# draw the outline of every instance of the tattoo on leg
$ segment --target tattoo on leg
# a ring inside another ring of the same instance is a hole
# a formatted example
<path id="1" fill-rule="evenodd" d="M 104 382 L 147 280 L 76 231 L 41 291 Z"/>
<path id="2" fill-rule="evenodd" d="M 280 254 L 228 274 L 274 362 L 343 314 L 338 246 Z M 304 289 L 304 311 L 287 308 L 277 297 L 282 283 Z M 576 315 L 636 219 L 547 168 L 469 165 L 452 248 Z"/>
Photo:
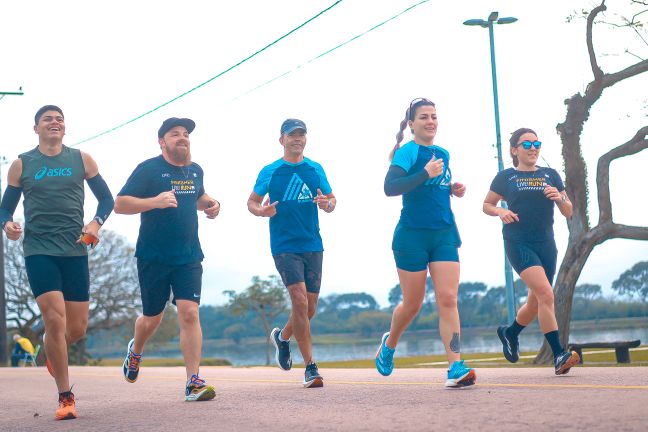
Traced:
<path id="1" fill-rule="evenodd" d="M 449 346 L 452 352 L 457 353 L 461 352 L 460 351 L 460 337 L 459 333 L 453 333 L 452 339 L 451 340 Z"/>

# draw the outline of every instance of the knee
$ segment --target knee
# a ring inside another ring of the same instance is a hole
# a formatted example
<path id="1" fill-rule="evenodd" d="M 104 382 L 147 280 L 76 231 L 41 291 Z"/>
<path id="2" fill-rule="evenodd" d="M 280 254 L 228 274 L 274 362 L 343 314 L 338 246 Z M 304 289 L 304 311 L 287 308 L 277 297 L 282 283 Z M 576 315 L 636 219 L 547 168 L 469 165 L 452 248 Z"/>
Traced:
<path id="1" fill-rule="evenodd" d="M 52 310 L 48 311 L 43 313 L 43 318 L 45 325 L 45 331 L 51 335 L 59 333 L 64 336 L 66 329 L 65 314 L 58 311 Z"/>
<path id="2" fill-rule="evenodd" d="M 536 298 L 539 305 L 549 306 L 553 306 L 554 302 L 554 294 L 550 286 L 548 286 L 538 290 L 534 293 Z"/>
<path id="3" fill-rule="evenodd" d="M 437 295 L 436 299 L 437 307 L 440 309 L 457 309 L 458 305 L 458 299 L 456 293 L 445 293 Z"/>
<path id="4" fill-rule="evenodd" d="M 411 302 L 403 302 L 401 305 L 401 311 L 405 314 L 410 317 L 412 317 L 416 316 L 419 312 L 422 306 L 422 301 L 421 303 Z"/>
<path id="5" fill-rule="evenodd" d="M 178 314 L 178 318 L 180 326 L 193 326 L 199 323 L 199 313 L 198 308 L 190 308 L 192 309 L 187 309 Z"/>
<path id="6" fill-rule="evenodd" d="M 309 320 L 313 318 L 315 316 L 316 312 L 316 305 L 310 305 L 309 303 L 308 310 L 308 318 Z"/>
<path id="7" fill-rule="evenodd" d="M 137 321 L 137 325 L 143 325 L 146 329 L 157 328 L 161 322 L 163 317 L 163 313 L 158 314 L 160 315 L 152 316 L 147 316 L 143 315 L 139 317 Z"/>
<path id="8" fill-rule="evenodd" d="M 69 340 L 69 343 L 73 343 L 76 342 L 85 336 L 86 332 L 86 328 L 87 322 L 84 324 L 71 327 L 68 327 L 67 331 L 67 335 Z"/>

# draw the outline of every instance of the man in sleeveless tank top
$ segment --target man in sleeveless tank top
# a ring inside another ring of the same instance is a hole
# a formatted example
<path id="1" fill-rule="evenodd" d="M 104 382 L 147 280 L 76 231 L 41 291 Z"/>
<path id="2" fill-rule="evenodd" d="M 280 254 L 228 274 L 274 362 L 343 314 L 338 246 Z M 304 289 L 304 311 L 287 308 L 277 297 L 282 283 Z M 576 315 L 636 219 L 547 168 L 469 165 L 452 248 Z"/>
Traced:
<path id="1" fill-rule="evenodd" d="M 39 137 L 39 145 L 32 150 L 21 154 L 11 165 L 8 175 L 8 184 L 0 206 L 0 223 L 9 240 L 18 240 L 23 232 L 21 224 L 13 221 L 13 215 L 22 194 L 25 220 L 23 247 L 25 266 L 31 289 L 41 312 L 47 337 L 43 337 L 49 372 L 55 379 L 59 394 L 59 406 L 54 417 L 59 420 L 76 418 L 75 400 L 71 390 L 68 373 L 68 347 L 83 337 L 87 329 L 89 306 L 89 277 L 86 238 L 98 240 L 98 231 L 112 211 L 114 201 L 106 183 L 99 173 L 97 164 L 89 154 L 63 145 L 65 122 L 62 110 L 55 105 L 46 105 L 36 112 L 34 131 Z M 84 180 L 98 200 L 97 210 L 93 219 L 84 226 Z"/>

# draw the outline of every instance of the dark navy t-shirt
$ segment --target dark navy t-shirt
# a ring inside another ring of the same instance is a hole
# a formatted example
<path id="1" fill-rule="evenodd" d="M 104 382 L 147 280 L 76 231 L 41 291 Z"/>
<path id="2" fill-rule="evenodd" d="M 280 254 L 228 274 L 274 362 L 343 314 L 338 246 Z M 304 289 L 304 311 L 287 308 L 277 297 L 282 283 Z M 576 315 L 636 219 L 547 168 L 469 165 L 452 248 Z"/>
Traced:
<path id="1" fill-rule="evenodd" d="M 554 202 L 546 197 L 543 192 L 546 186 L 554 186 L 562 192 L 565 188 L 559 174 L 553 168 L 537 167 L 537 171 L 519 171 L 514 168 L 509 168 L 498 173 L 492 182 L 490 190 L 504 197 L 509 209 L 518 215 L 520 221 L 503 225 L 503 235 L 506 240 L 527 241 L 541 241 L 553 238 L 553 226 Z"/>
<path id="2" fill-rule="evenodd" d="M 280 159 L 262 169 L 254 187 L 254 192 L 262 197 L 269 193 L 270 203 L 278 201 L 276 216 L 270 217 L 270 237 L 272 254 L 315 252 L 323 251 L 322 239 L 319 232 L 318 207 L 313 201 L 319 188 L 324 195 L 331 193 L 331 188 L 321 165 L 305 157 L 302 162 L 296 164 Z"/>
<path id="3" fill-rule="evenodd" d="M 131 196 L 139 198 L 152 198 L 165 191 L 174 190 L 178 204 L 177 208 L 154 209 L 141 213 L 141 223 L 136 248 L 135 256 L 141 259 L 172 265 L 178 265 L 199 262 L 204 258 L 198 236 L 197 200 L 205 193 L 203 183 L 203 170 L 196 162 L 188 166 L 180 167 L 169 164 L 161 155 L 139 163 L 117 196 Z"/>
<path id="4" fill-rule="evenodd" d="M 449 153 L 444 149 L 435 145 L 429 146 L 420 145 L 413 141 L 409 141 L 395 152 L 391 165 L 400 167 L 409 175 L 422 171 L 424 167 L 433 157 L 444 160 L 444 170 L 439 176 L 429 179 L 408 193 L 403 194 L 402 200 L 403 204 L 400 220 L 400 224 L 409 228 L 444 229 L 454 225 L 454 216 L 452 212 L 450 203 L 452 174 L 449 165 Z"/>

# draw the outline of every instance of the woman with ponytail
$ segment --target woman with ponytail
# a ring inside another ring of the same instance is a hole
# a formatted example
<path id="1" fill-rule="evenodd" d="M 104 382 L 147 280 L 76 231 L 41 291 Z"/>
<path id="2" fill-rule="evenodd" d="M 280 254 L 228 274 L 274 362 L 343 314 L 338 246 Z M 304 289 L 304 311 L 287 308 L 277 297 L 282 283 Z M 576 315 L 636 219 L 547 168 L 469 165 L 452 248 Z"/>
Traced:
<path id="1" fill-rule="evenodd" d="M 393 358 L 398 341 L 408 326 L 419 312 L 426 294 L 426 280 L 429 271 L 435 290 L 435 297 L 439 313 L 439 329 L 447 354 L 449 365 L 446 387 L 462 387 L 474 384 L 476 377 L 474 370 L 465 366 L 460 357 L 460 323 L 457 301 L 460 268 L 458 252 L 461 242 L 450 205 L 450 196 L 463 197 L 466 187 L 460 183 L 453 183 L 449 163 L 449 154 L 447 150 L 433 144 L 438 124 L 435 103 L 423 98 L 411 101 L 396 137 L 396 144 L 389 157 L 391 164 L 385 180 L 384 190 L 387 196 L 402 196 L 403 206 L 400 219 L 395 230 L 392 246 L 403 297 L 402 301 L 394 310 L 390 330 L 383 335 L 375 360 L 377 370 L 384 376 L 391 375 L 393 368 Z M 410 128 L 414 139 L 400 147 L 405 126 Z"/>
<path id="2" fill-rule="evenodd" d="M 512 266 L 527 286 L 529 290 L 526 303 L 520 308 L 512 325 L 499 327 L 497 333 L 503 345 L 503 354 L 508 361 L 515 363 L 519 358 L 519 348 L 518 337 L 521 331 L 537 317 L 542 331 L 553 352 L 556 375 L 566 374 L 580 360 L 577 352 L 566 352 L 560 342 L 558 328 L 554 310 L 554 296 L 552 284 L 556 268 L 557 252 L 553 230 L 554 202 L 565 218 L 572 216 L 572 207 L 559 174 L 553 169 L 536 165 L 542 144 L 533 130 L 526 128 L 515 130 L 510 139 L 510 153 L 515 167 L 498 172 L 483 203 L 483 210 L 487 215 L 499 217 L 503 223 L 503 234 L 506 254 Z M 506 201 L 508 206 L 497 207 L 498 201 Z"/>

